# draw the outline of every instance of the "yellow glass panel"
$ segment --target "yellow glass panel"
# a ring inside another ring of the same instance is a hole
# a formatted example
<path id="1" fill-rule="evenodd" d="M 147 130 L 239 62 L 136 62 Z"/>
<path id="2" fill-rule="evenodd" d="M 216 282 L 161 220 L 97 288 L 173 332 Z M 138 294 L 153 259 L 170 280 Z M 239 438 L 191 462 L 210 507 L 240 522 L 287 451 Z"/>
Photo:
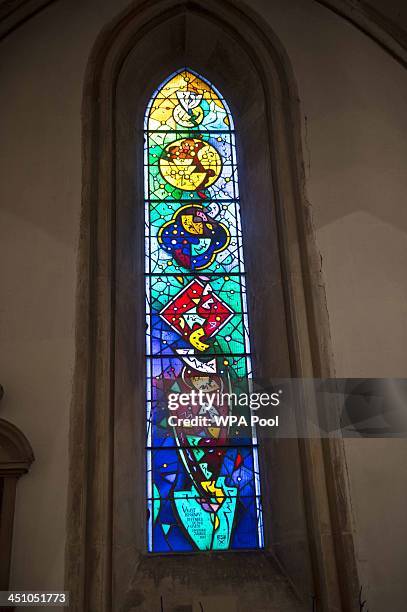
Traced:
<path id="1" fill-rule="evenodd" d="M 188 71 L 182 71 L 169 80 L 158 92 L 151 106 L 148 125 L 148 130 L 156 130 L 165 127 L 166 130 L 174 130 L 199 126 L 204 116 L 202 109 L 199 105 L 202 100 L 206 100 L 208 104 L 216 106 L 226 115 L 224 124 L 228 125 L 227 110 L 219 97 L 213 89 L 196 75 Z"/>
<path id="2" fill-rule="evenodd" d="M 222 168 L 222 164 L 220 156 L 216 149 L 210 144 L 196 138 L 184 138 L 176 141 L 170 144 L 165 148 L 162 156 L 159 161 L 159 166 L 162 177 L 173 186 L 183 190 L 188 190 L 203 189 L 214 183 L 218 178 Z"/>

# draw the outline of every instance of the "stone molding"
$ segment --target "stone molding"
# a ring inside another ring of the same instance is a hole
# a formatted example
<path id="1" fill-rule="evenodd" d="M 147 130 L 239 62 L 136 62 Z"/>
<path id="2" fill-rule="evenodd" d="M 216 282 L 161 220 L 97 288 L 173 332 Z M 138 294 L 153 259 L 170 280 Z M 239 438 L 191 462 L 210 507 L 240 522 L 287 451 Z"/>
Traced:
<path id="1" fill-rule="evenodd" d="M 279 250 L 282 299 L 286 320 L 285 328 L 291 376 L 329 377 L 333 372 L 325 294 L 308 203 L 305 199 L 299 98 L 290 62 L 280 42 L 259 16 L 241 2 L 158 0 L 133 6 L 104 28 L 95 45 L 88 63 L 83 102 L 83 193 L 77 311 L 77 350 L 74 393 L 71 416 L 69 501 L 66 567 L 66 588 L 72 592 L 72 611 L 97 610 L 107 612 L 118 607 L 113 584 L 121 578 L 116 558 L 134 554 L 135 567 L 142 568 L 147 563 L 137 552 L 137 546 L 118 547 L 117 542 L 123 534 L 123 526 L 117 525 L 117 516 L 123 512 L 123 501 L 117 498 L 118 478 L 126 463 L 118 461 L 121 452 L 120 437 L 124 428 L 131 429 L 124 413 L 132 398 L 122 391 L 123 378 L 133 364 L 121 349 L 120 342 L 131 334 L 117 314 L 118 308 L 129 324 L 129 311 L 141 322 L 143 312 L 129 308 L 128 300 L 139 280 L 117 237 L 127 239 L 131 224 L 121 221 L 131 210 L 128 190 L 115 202 L 120 184 L 116 175 L 116 123 L 124 134 L 129 132 L 124 115 L 115 116 L 121 74 L 127 70 L 132 50 L 167 19 L 206 19 L 224 29 L 251 58 L 262 81 L 268 123 L 263 135 L 269 139 L 268 150 L 273 151 L 271 191 L 276 220 L 276 234 Z M 358 594 L 358 581 L 353 541 L 353 530 L 343 444 L 338 440 L 299 440 L 290 445 L 293 453 L 298 453 L 314 587 L 322 610 L 355 610 Z M 126 281 L 126 272 L 134 276 L 134 285 Z M 174 565 L 168 556 L 167 567 Z M 272 546 L 278 552 L 279 541 Z M 188 568 L 195 563 L 189 558 Z M 182 52 L 182 44 L 174 50 Z"/>

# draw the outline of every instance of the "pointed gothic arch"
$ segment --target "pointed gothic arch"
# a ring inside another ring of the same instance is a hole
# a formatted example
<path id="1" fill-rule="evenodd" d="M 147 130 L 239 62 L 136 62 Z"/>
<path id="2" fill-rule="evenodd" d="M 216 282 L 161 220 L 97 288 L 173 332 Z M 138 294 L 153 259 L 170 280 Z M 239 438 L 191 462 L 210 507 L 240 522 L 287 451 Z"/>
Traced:
<path id="1" fill-rule="evenodd" d="M 72 591 L 72 610 L 112 610 L 144 599 L 151 604 L 154 580 L 159 582 L 169 575 L 176 584 L 182 574 L 190 590 L 199 589 L 194 575 L 201 570 L 208 573 L 216 584 L 218 568 L 258 586 L 259 598 L 268 597 L 267 591 L 278 579 L 277 561 L 302 595 L 313 591 L 323 608 L 352 609 L 358 593 L 344 456 L 340 440 L 283 440 L 264 451 L 265 493 L 272 500 L 274 509 L 265 508 L 266 540 L 266 568 L 261 587 L 255 576 L 260 558 L 247 557 L 245 569 L 235 560 L 197 558 L 196 562 L 154 558 L 147 560 L 144 555 L 145 528 L 142 494 L 145 478 L 143 463 L 144 443 L 136 430 L 144 404 L 143 377 L 143 308 L 135 307 L 134 296 L 143 297 L 142 185 L 142 116 L 150 94 L 168 73 L 187 63 L 219 86 L 229 100 L 238 126 L 241 145 L 243 221 L 249 239 L 256 244 L 259 257 L 247 260 L 248 273 L 253 272 L 251 302 L 253 329 L 259 369 L 277 376 L 328 376 L 331 370 L 329 336 L 324 293 L 303 184 L 300 119 L 298 97 L 290 63 L 279 41 L 251 10 L 231 2 L 164 0 L 139 5 L 120 16 L 100 34 L 91 56 L 85 81 L 83 116 L 83 203 L 79 282 L 75 391 L 72 409 L 69 514 L 67 550 L 67 587 Z M 284 595 L 287 605 L 296 605 L 287 585 Z M 257 151 L 262 151 L 255 164 L 249 163 Z M 269 323 L 267 330 L 259 324 L 266 318 Z"/>

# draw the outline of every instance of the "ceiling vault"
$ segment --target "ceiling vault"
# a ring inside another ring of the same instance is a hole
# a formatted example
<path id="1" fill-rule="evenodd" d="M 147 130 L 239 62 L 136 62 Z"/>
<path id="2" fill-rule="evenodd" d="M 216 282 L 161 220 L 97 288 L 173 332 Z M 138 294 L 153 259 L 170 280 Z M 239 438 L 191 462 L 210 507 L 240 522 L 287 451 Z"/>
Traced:
<path id="1" fill-rule="evenodd" d="M 319 4 L 347 21 L 375 42 L 405 68 L 407 68 L 407 32 L 395 22 L 374 8 L 364 0 L 309 0 Z M 58 0 L 0 0 L 0 41 L 39 13 Z"/>
<path id="2" fill-rule="evenodd" d="M 10 34 L 27 21 L 57 0 L 0 0 L 0 41 Z"/>

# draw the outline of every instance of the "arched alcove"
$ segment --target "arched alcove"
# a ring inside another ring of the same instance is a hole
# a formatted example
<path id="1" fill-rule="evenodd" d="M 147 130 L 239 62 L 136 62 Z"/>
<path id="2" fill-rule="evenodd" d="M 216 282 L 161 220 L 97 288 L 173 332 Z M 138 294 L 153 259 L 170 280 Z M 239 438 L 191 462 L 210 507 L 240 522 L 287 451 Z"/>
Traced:
<path id="1" fill-rule="evenodd" d="M 169 73 L 187 65 L 217 85 L 231 105 L 238 137 L 244 241 L 255 246 L 246 258 L 256 374 L 263 377 L 327 376 L 330 370 L 329 338 L 323 289 L 303 188 L 298 98 L 289 62 L 279 42 L 250 11 L 232 3 L 168 1 L 144 4 L 122 15 L 101 34 L 90 59 L 85 85 L 83 117 L 83 209 L 79 289 L 75 394 L 72 411 L 70 500 L 67 551 L 67 587 L 72 591 L 72 610 L 152 609 L 163 596 L 167 609 L 192 609 L 212 587 L 217 605 L 267 606 L 271 609 L 301 609 L 294 590 L 305 600 L 314 594 L 323 609 L 353 609 L 357 584 L 343 455 L 340 441 L 286 440 L 264 443 L 261 451 L 266 543 L 265 553 L 157 557 L 146 555 L 144 428 L 144 351 L 143 114 L 151 94 Z"/>
<path id="2" fill-rule="evenodd" d="M 1 552 L 0 559 L 0 587 L 3 591 L 9 588 L 9 580 L 15 501 L 17 481 L 23 474 L 27 473 L 34 458 L 33 452 L 29 442 L 22 432 L 14 425 L 8 421 L 0 418 L 0 548 Z"/>

